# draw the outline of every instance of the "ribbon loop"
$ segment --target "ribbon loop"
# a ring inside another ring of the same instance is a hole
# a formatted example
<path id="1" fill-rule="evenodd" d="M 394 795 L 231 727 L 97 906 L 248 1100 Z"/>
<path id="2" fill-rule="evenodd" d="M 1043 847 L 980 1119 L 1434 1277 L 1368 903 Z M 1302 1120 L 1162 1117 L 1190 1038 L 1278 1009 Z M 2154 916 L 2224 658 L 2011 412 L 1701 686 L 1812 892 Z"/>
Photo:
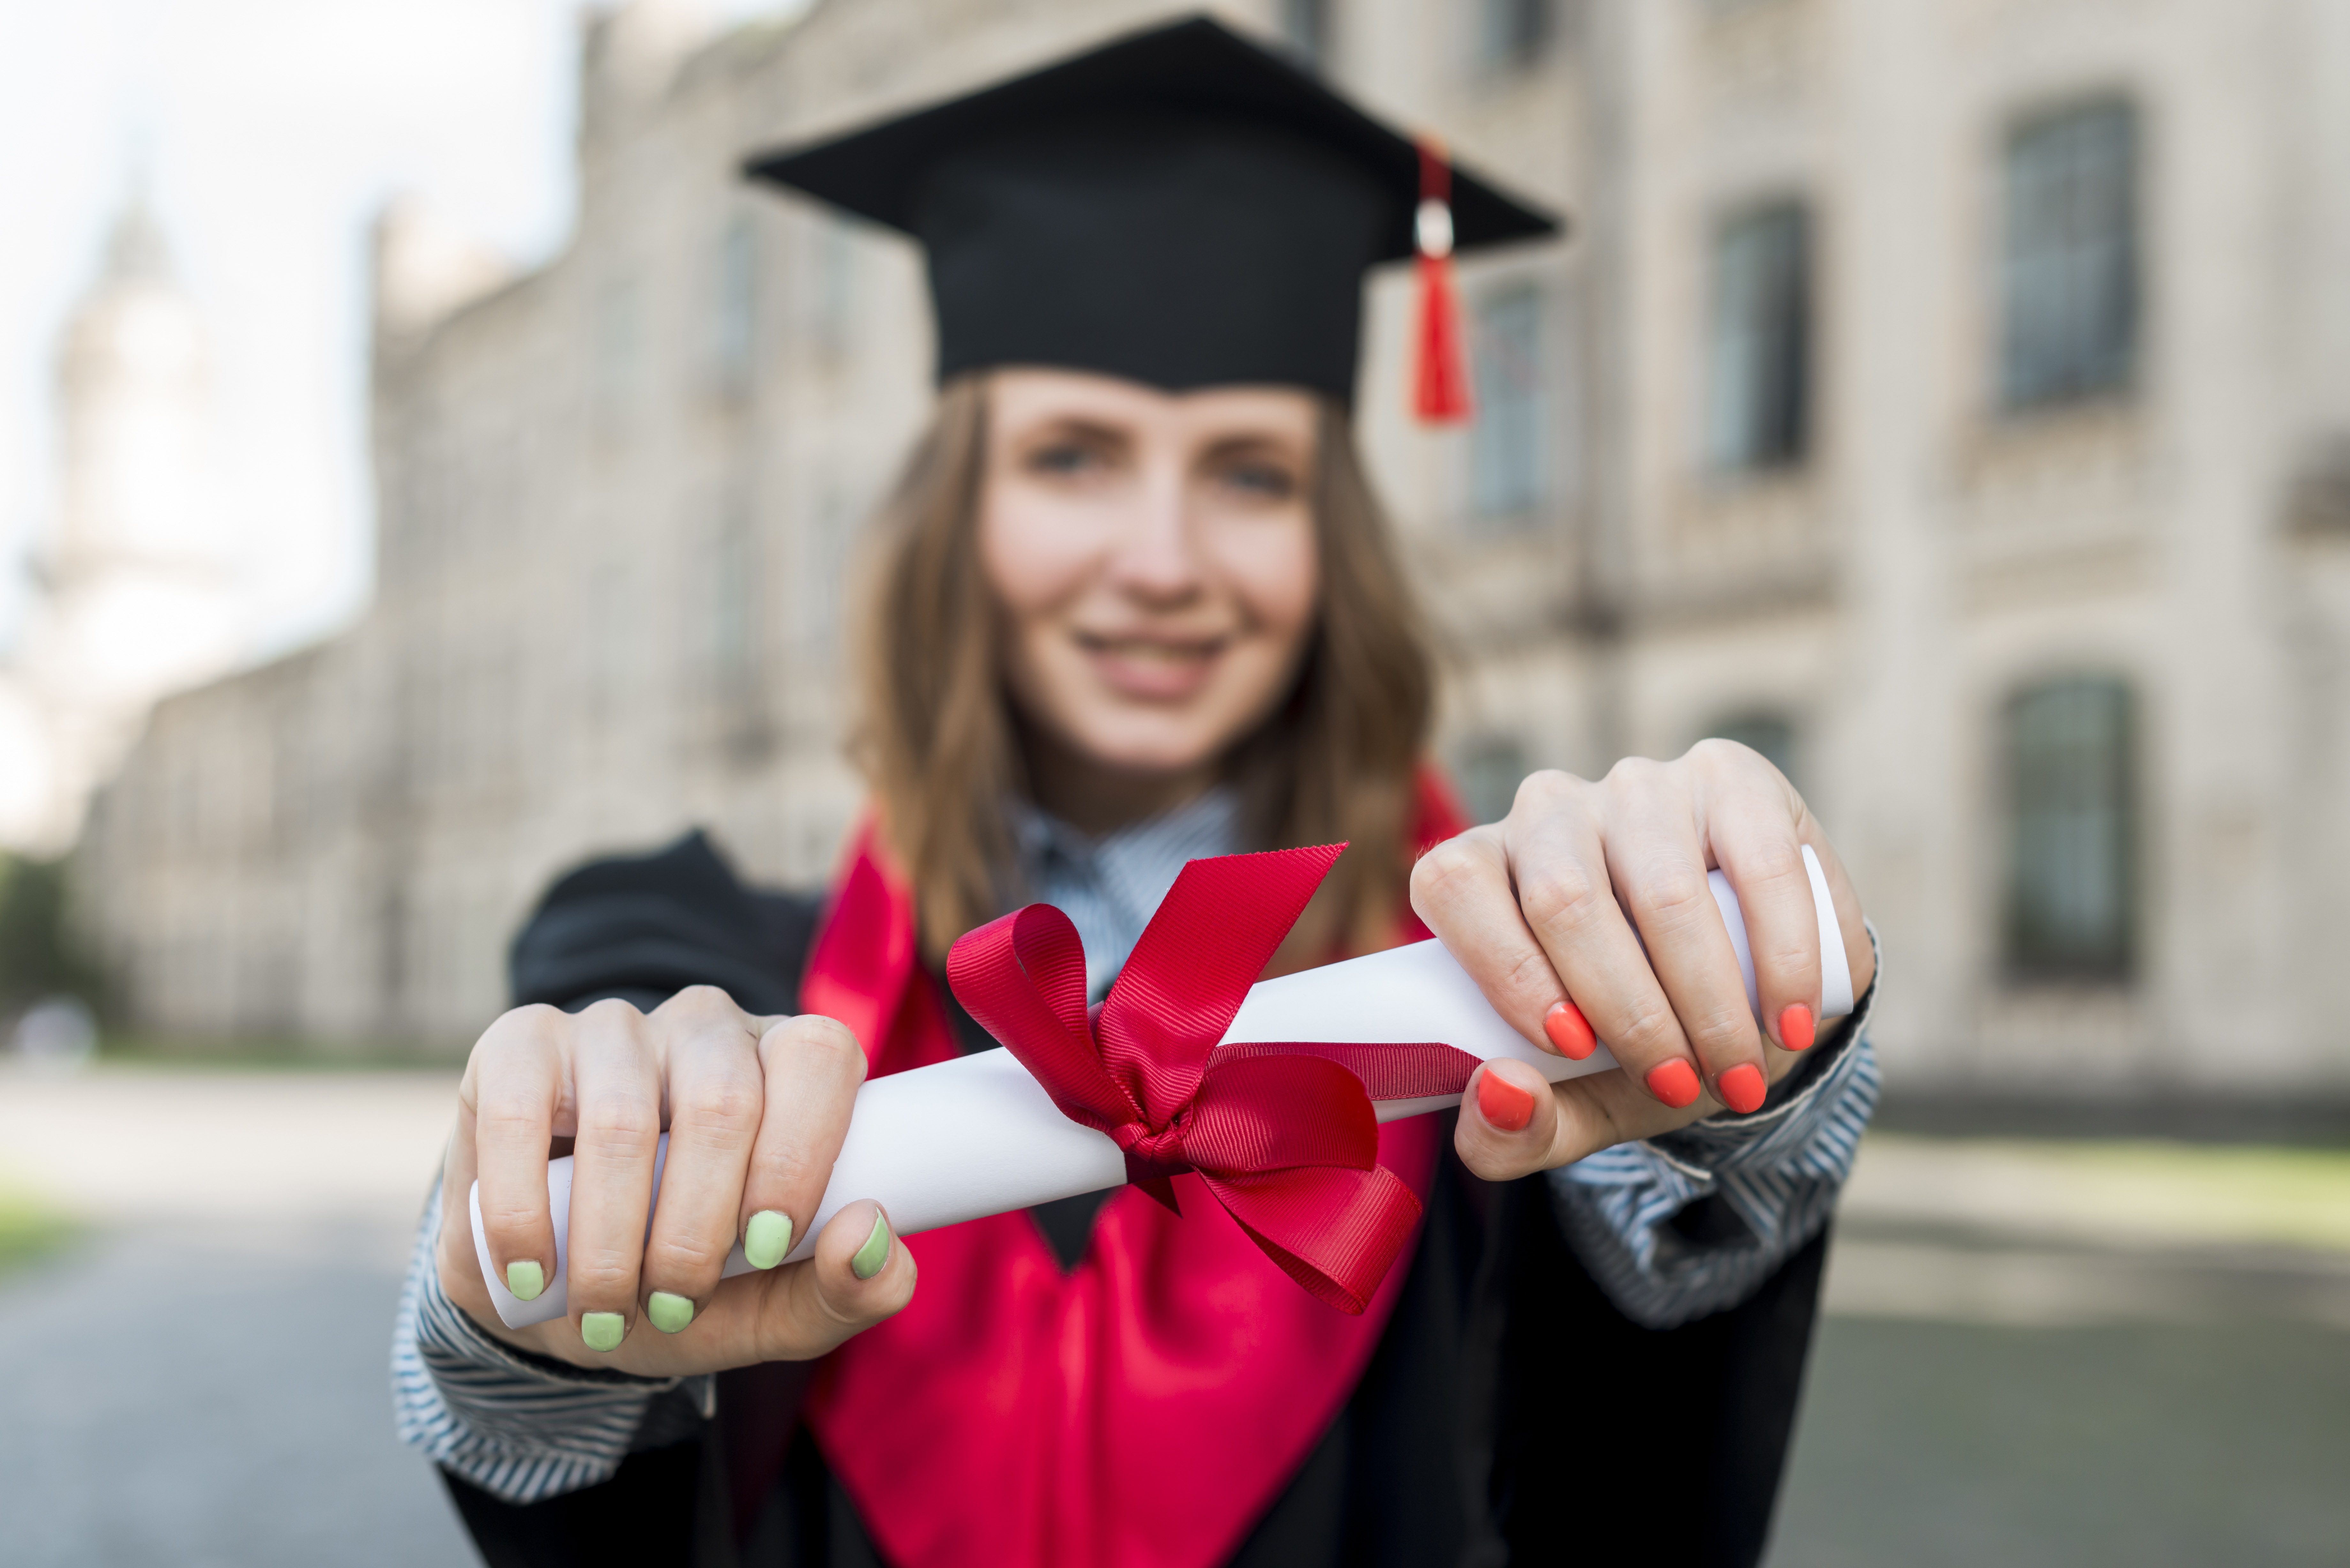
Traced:
<path id="1" fill-rule="evenodd" d="M 1087 1014 L 1083 945 L 1067 916 L 1048 905 L 1032 905 L 965 934 L 949 952 L 947 979 L 961 1003 L 1036 1077 L 1066 1116 L 1109 1135 L 1125 1153 L 1128 1179 L 1173 1209 L 1172 1176 L 1192 1171 L 1263 1251 L 1316 1297 L 1346 1313 L 1363 1313 L 1420 1217 L 1410 1189 L 1379 1165 L 1376 1099 L 1461 1093 L 1477 1060 L 1447 1045 L 1309 1043 L 1216 1046 L 1239 1007 L 1345 845 L 1190 861 L 1146 929 L 1097 1019 Z"/>

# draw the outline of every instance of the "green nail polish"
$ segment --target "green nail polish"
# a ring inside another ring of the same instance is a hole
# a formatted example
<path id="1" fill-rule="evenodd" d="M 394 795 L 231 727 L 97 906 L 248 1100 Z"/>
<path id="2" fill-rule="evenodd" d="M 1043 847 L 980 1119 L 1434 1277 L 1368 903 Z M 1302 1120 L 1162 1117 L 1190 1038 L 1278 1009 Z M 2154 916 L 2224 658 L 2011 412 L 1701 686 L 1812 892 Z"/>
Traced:
<path id="1" fill-rule="evenodd" d="M 536 1262 L 517 1261 L 508 1263 L 506 1270 L 506 1282 L 509 1292 L 517 1299 L 524 1302 L 535 1301 L 545 1290 L 545 1279 L 542 1265 Z"/>
<path id="2" fill-rule="evenodd" d="M 657 1291 L 650 1293 L 647 1304 L 647 1314 L 653 1326 L 664 1334 L 676 1334 L 690 1324 L 694 1316 L 694 1306 L 690 1299 L 671 1293 Z"/>
<path id="3" fill-rule="evenodd" d="M 850 1260 L 852 1271 L 859 1280 L 869 1280 L 882 1269 L 889 1257 L 891 1234 L 885 1216 L 878 1211 L 874 1226 L 869 1236 Z"/>
<path id="4" fill-rule="evenodd" d="M 743 1246 L 746 1259 L 754 1269 L 766 1270 L 775 1267 L 790 1251 L 794 1231 L 793 1222 L 787 1215 L 775 1210 L 763 1210 L 751 1217 L 745 1228 Z"/>
<path id="5" fill-rule="evenodd" d="M 625 1321 L 620 1314 L 609 1312 L 591 1312 L 583 1314 L 580 1329 L 583 1341 L 590 1349 L 602 1353 L 608 1353 L 619 1347 L 625 1334 Z"/>

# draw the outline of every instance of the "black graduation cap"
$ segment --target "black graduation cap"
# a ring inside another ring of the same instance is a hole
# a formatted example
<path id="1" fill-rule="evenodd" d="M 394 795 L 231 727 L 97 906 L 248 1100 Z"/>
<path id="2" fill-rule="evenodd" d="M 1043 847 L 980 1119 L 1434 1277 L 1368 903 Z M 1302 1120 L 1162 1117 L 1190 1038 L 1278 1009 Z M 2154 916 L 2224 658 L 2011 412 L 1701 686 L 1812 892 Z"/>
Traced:
<path id="1" fill-rule="evenodd" d="M 1362 275 L 1369 266 L 1418 254 L 1439 270 L 1448 251 L 1560 234 L 1559 221 L 1454 168 L 1436 151 L 1380 123 L 1289 62 L 1202 16 L 1139 33 L 1013 80 L 813 146 L 755 156 L 744 167 L 752 178 L 797 189 L 910 235 L 925 246 L 938 327 L 938 378 L 1004 364 L 1056 366 L 1111 374 L 1173 390 L 1219 384 L 1285 383 L 1351 399 L 1358 355 Z M 1450 229 L 1419 207 L 1450 195 Z"/>

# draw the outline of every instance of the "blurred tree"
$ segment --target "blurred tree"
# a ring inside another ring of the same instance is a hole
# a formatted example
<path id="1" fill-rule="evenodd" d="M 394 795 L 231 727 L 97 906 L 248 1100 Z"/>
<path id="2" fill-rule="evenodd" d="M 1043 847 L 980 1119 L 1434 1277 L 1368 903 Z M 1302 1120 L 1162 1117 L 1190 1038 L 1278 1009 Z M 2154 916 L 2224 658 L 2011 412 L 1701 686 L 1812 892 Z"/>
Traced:
<path id="1" fill-rule="evenodd" d="M 99 969 L 81 953 L 65 925 L 64 861 L 35 860 L 0 852 L 0 1016 L 13 1014 L 46 996 L 70 993 L 102 1010 L 104 999 Z"/>

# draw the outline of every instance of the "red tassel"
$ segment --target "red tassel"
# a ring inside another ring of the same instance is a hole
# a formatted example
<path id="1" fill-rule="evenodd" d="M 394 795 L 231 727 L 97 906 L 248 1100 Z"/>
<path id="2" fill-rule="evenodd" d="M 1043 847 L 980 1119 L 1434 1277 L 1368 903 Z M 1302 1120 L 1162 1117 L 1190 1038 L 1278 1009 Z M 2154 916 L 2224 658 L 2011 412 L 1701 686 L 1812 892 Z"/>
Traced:
<path id="1" fill-rule="evenodd" d="M 1440 146 L 1430 139 L 1419 142 L 1420 203 L 1415 219 L 1419 275 L 1418 362 L 1414 382 L 1413 412 L 1422 423 L 1441 424 L 1466 421 L 1473 411 L 1460 314 L 1451 265 L 1452 229 L 1449 202 L 1450 167 Z"/>

